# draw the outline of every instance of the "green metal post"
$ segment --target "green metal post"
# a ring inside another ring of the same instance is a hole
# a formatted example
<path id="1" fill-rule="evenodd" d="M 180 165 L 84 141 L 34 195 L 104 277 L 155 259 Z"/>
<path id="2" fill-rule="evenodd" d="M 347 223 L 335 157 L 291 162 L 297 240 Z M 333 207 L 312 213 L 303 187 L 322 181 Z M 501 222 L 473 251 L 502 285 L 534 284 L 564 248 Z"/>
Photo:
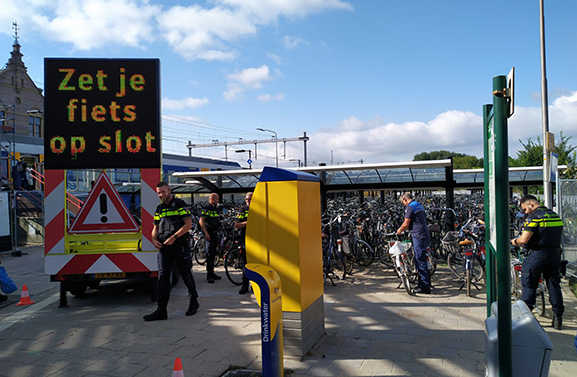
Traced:
<path id="1" fill-rule="evenodd" d="M 508 167 L 508 158 L 507 101 L 505 94 L 507 87 L 507 76 L 495 76 L 493 80 L 493 89 L 494 153 L 494 195 L 495 202 L 493 206 L 495 222 L 491 224 L 493 231 L 491 231 L 493 238 L 491 242 L 496 251 L 497 277 L 497 299 L 498 313 L 497 318 L 499 357 L 499 377 L 512 377 L 512 328 L 511 305 L 510 266 L 509 202 L 508 193 L 509 184 Z"/>

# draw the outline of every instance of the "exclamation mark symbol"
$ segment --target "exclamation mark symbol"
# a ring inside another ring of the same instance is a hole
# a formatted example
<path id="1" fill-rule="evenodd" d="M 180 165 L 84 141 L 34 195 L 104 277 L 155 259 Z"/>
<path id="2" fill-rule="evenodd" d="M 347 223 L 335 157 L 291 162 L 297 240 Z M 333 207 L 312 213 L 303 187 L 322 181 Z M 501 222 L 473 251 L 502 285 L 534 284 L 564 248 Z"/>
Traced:
<path id="1" fill-rule="evenodd" d="M 108 220 L 109 219 L 105 216 L 107 212 L 107 198 L 106 194 L 102 193 L 99 197 L 100 205 L 100 211 L 103 216 L 101 218 L 101 223 L 106 223 Z"/>

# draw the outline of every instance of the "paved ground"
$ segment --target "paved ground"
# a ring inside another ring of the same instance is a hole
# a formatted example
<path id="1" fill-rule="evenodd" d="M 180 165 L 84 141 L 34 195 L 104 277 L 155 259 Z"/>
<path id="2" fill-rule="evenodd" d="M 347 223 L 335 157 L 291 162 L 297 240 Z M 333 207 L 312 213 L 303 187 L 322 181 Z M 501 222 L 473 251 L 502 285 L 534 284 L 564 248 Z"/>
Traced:
<path id="1" fill-rule="evenodd" d="M 169 308 L 169 320 L 149 323 L 141 318 L 156 308 L 141 287 L 120 283 L 103 285 L 98 290 L 91 290 L 82 298 L 68 297 L 70 308 L 58 309 L 58 286 L 43 275 L 42 248 L 30 248 L 21 259 L 0 252 L 0 258 L 18 285 L 27 284 L 34 305 L 18 307 L 20 293 L 10 295 L 9 301 L 0 304 L 0 377 L 48 376 L 52 377 L 135 376 L 171 376 L 175 357 L 181 357 L 185 376 L 222 376 L 231 366 L 257 370 L 261 368 L 259 330 L 259 309 L 252 295 L 238 296 L 237 288 L 224 279 L 211 286 L 203 279 L 202 267 L 194 266 L 194 273 L 199 289 L 201 308 L 194 317 L 185 317 L 187 301 L 185 288 L 180 284 L 174 289 Z M 401 289 L 396 289 L 399 281 L 392 272 L 384 272 L 376 265 L 357 273 L 334 287 L 326 284 L 325 291 L 326 334 L 303 359 L 285 358 L 284 365 L 294 376 L 483 376 L 485 372 L 485 292 L 477 291 L 469 299 L 442 265 L 434 276 L 435 294 L 428 296 L 409 296 Z M 577 328 L 577 300 L 565 289 L 567 309 L 562 332 L 550 327 L 550 313 L 540 322 L 555 345 L 549 376 L 558 377 L 574 376 L 577 369 L 577 354 L 573 342 Z"/>

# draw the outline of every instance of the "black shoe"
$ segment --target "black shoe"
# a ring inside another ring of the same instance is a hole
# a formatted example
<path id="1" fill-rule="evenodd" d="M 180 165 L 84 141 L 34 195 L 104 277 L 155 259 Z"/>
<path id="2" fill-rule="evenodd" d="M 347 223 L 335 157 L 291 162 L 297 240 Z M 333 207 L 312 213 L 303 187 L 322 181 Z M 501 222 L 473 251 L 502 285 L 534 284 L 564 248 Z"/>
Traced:
<path id="1" fill-rule="evenodd" d="M 213 277 L 207 277 L 207 282 L 210 284 L 214 284 L 215 281 Z"/>
<path id="2" fill-rule="evenodd" d="M 7 300 L 7 295 L 0 294 L 0 302 L 8 301 Z"/>
<path id="3" fill-rule="evenodd" d="M 199 307 L 199 304 L 197 300 L 195 299 L 193 300 L 191 300 L 189 305 L 188 309 L 185 314 L 186 316 L 190 316 L 194 315 L 197 311 Z"/>
<path id="4" fill-rule="evenodd" d="M 166 320 L 168 318 L 166 309 L 162 309 L 158 308 L 157 310 L 152 313 L 148 315 L 143 316 L 143 320 L 147 321 Z"/>
<path id="5" fill-rule="evenodd" d="M 213 273 L 212 278 L 215 280 L 221 280 L 222 278 L 221 276 L 214 274 Z"/>
<path id="6" fill-rule="evenodd" d="M 415 289 L 414 288 L 413 293 L 422 294 L 431 294 L 431 290 L 425 290 L 419 287 Z"/>
<path id="7" fill-rule="evenodd" d="M 249 291 L 249 290 L 248 286 L 244 286 L 244 284 L 239 291 L 239 294 L 243 295 L 244 294 L 248 293 Z"/>
<path id="8" fill-rule="evenodd" d="M 561 330 L 562 328 L 562 315 L 557 315 L 555 314 L 553 318 L 552 325 L 553 328 L 557 330 Z"/>

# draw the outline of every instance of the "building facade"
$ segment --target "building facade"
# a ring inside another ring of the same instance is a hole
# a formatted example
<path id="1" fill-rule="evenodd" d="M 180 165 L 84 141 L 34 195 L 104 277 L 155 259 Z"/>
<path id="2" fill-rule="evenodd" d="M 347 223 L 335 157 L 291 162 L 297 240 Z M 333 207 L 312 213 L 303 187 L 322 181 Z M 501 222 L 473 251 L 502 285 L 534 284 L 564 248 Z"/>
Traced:
<path id="1" fill-rule="evenodd" d="M 42 89 L 38 88 L 27 72 L 27 68 L 24 63 L 20 45 L 16 34 L 11 55 L 4 67 L 0 71 L 0 126 L 1 166 L 2 190 L 11 188 L 16 190 L 27 189 L 40 189 L 38 181 L 34 180 L 32 187 L 28 187 L 16 173 L 21 170 L 24 163 L 36 172 L 43 174 L 44 144 L 43 140 L 44 128 L 43 116 L 44 112 L 44 98 L 42 94 Z"/>

